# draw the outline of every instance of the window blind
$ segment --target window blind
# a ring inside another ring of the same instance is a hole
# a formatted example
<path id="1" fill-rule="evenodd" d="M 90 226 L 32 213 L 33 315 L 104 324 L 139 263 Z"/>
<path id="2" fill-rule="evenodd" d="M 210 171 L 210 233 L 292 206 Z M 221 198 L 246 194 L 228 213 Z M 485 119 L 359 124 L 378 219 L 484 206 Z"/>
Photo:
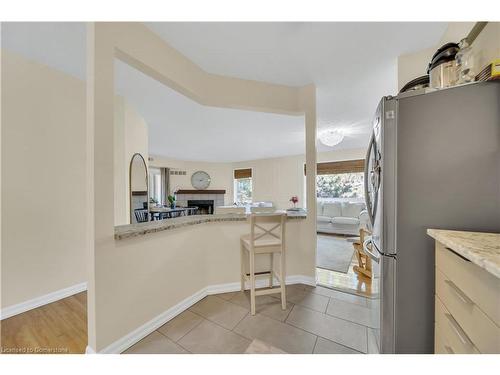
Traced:
<path id="1" fill-rule="evenodd" d="M 358 160 L 352 160 L 332 162 L 327 162 L 317 163 L 317 175 L 341 174 L 342 173 L 355 173 L 364 171 L 364 159 L 360 159 Z M 306 174 L 306 167 L 304 164 L 304 174 Z"/>
<path id="2" fill-rule="evenodd" d="M 248 169 L 238 169 L 234 170 L 234 179 L 251 178 L 252 176 L 252 169 L 250 168 L 246 168 Z"/>

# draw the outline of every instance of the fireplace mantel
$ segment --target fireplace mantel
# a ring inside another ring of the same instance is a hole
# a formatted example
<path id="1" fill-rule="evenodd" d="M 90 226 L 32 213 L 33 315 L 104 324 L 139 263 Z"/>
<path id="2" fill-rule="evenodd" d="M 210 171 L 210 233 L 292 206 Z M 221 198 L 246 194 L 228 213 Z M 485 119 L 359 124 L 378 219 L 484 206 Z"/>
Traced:
<path id="1" fill-rule="evenodd" d="M 225 194 L 226 192 L 226 190 L 195 190 L 185 189 L 181 189 L 176 192 L 176 194 Z"/>

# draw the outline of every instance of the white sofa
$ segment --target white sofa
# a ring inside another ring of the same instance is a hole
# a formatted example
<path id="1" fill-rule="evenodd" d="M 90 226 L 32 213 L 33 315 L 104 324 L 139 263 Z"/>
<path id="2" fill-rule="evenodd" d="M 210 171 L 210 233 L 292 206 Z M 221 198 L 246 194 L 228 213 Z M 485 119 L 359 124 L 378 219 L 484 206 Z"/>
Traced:
<path id="1" fill-rule="evenodd" d="M 365 204 L 360 202 L 317 202 L 317 232 L 350 235 L 359 235 L 359 228 L 368 228 L 369 222 L 368 214 L 365 209 Z"/>

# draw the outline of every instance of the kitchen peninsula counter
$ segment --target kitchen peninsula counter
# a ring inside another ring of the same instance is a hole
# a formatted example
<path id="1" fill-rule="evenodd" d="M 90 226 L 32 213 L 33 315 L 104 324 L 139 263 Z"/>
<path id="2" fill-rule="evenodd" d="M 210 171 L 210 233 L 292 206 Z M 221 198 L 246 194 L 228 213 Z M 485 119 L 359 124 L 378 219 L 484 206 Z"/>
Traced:
<path id="1" fill-rule="evenodd" d="M 249 214 L 215 214 L 211 215 L 199 215 L 185 216 L 176 218 L 140 223 L 115 226 L 115 240 L 120 240 L 163 231 L 172 230 L 189 226 L 208 223 L 240 221 L 239 222 L 247 221 Z M 296 213 L 292 212 L 287 212 L 286 215 L 288 220 L 299 220 L 307 218 L 307 214 L 303 212 Z"/>
<path id="2" fill-rule="evenodd" d="M 434 229 L 428 229 L 427 234 L 444 245 L 452 249 L 456 252 L 476 265 L 500 279 L 500 233 L 494 233 L 472 232 Z"/>

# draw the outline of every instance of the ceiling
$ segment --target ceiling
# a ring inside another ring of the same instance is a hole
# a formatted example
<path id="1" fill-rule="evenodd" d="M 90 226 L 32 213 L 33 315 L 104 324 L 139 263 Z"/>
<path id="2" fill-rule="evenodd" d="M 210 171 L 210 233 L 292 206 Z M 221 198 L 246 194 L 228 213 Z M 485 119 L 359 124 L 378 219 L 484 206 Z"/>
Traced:
<path id="1" fill-rule="evenodd" d="M 221 162 L 231 162 L 301 154 L 305 152 L 304 116 L 292 116 L 203 106 L 162 84 L 119 60 L 115 60 L 115 85 L 117 93 L 126 97 L 128 103 L 142 114 L 149 127 L 149 153 L 153 155 L 189 160 Z"/>
<path id="2" fill-rule="evenodd" d="M 332 127 L 340 129 L 345 133 L 344 141 L 333 148 L 318 144 L 318 151 L 365 147 L 369 138 L 370 119 L 381 96 L 397 92 L 397 59 L 399 55 L 424 49 L 436 45 L 446 29 L 447 23 L 279 23 L 178 23 L 162 22 L 145 24 L 171 45 L 208 72 L 242 78 L 295 86 L 313 83 L 317 86 L 317 111 L 319 128 Z M 226 109 L 203 107 L 161 85 L 124 64 L 117 64 L 116 81 L 117 91 L 126 97 L 145 119 L 150 129 L 150 153 L 189 160 L 230 161 L 299 154 L 304 152 L 303 118 Z M 2 23 L 2 47 L 10 49 L 85 80 L 85 25 L 81 23 Z M 145 101 L 144 92 L 150 93 Z M 183 147 L 174 144 L 184 143 Z"/>

